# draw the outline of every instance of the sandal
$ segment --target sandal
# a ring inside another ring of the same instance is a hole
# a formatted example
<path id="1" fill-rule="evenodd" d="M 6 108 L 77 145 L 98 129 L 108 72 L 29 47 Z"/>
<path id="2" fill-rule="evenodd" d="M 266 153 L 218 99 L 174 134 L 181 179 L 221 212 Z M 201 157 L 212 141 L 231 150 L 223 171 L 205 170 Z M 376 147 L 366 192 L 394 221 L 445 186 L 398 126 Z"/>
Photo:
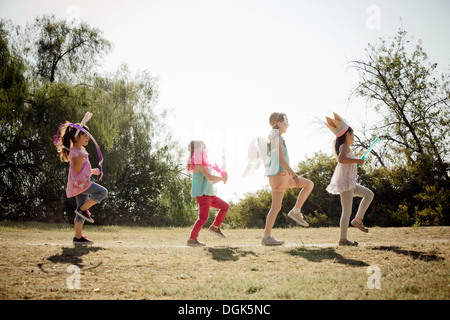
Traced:
<path id="1" fill-rule="evenodd" d="M 354 242 L 347 240 L 343 241 L 339 241 L 339 246 L 358 246 L 358 242 L 356 241 L 352 241 Z"/>
<path id="2" fill-rule="evenodd" d="M 364 223 L 360 223 L 354 219 L 351 222 L 352 225 L 357 228 L 363 232 L 367 233 L 370 231 L 362 224 Z"/>

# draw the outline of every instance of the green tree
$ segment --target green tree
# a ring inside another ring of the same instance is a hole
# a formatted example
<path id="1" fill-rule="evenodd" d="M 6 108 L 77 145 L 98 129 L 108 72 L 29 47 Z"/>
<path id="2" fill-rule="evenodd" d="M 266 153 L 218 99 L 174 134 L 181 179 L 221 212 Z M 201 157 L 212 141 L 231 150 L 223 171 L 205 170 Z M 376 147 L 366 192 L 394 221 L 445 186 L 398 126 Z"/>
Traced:
<path id="1" fill-rule="evenodd" d="M 55 15 L 45 15 L 35 18 L 33 24 L 28 25 L 25 31 L 27 38 L 28 49 L 32 56 L 30 61 L 35 65 L 34 69 L 37 75 L 46 80 L 52 82 L 59 80 L 71 81 L 82 71 L 83 75 L 98 65 L 102 57 L 110 51 L 112 46 L 110 42 L 103 38 L 103 32 L 96 28 L 92 28 L 86 22 L 76 23 L 75 21 L 69 22 L 64 19 L 57 19 Z"/>
<path id="2" fill-rule="evenodd" d="M 313 191 L 308 198 L 302 209 L 311 226 L 324 226 L 337 225 L 339 221 L 341 213 L 340 202 L 339 196 L 335 196 L 330 194 L 326 191 L 337 164 L 335 157 L 322 152 L 317 152 L 311 157 L 307 157 L 307 159 L 299 163 L 297 174 L 313 181 L 315 185 Z M 294 206 L 298 195 L 299 189 L 291 189 L 287 191 L 287 200 L 290 204 L 290 208 Z"/>
<path id="3" fill-rule="evenodd" d="M 174 197 L 181 187 L 189 184 L 189 178 L 178 170 L 179 156 L 178 145 L 171 139 L 169 129 L 165 126 L 164 111 L 157 112 L 157 80 L 146 71 L 131 74 L 127 65 L 121 65 L 115 73 L 102 76 L 91 72 L 105 51 L 97 49 L 108 47 L 106 39 L 96 50 L 74 36 L 76 28 L 64 30 L 65 21 L 53 21 L 52 16 L 35 20 L 33 27 L 37 34 L 44 34 L 42 42 L 37 41 L 27 50 L 16 49 L 27 47 L 21 43 L 26 37 L 11 22 L 1 20 L 0 64 L 0 140 L 1 218 L 13 220 L 72 221 L 75 198 L 67 199 L 65 195 L 68 165 L 59 161 L 53 142 L 58 127 L 67 120 L 79 123 L 87 110 L 95 115 L 88 124 L 103 153 L 105 175 L 101 182 L 109 191 L 109 199 L 94 208 L 97 223 L 122 223 L 146 225 L 185 224 L 183 213 L 191 214 L 193 205 L 191 197 L 186 197 L 186 191 L 180 192 L 180 197 Z M 91 142 L 87 147 L 93 167 L 97 166 L 98 157 L 94 146 Z M 45 70 L 43 61 L 53 61 L 56 56 L 57 63 Z M 65 38 L 59 33 L 65 30 L 73 35 Z M 52 39 L 52 45 L 43 45 L 48 39 Z M 85 30 L 92 30 L 89 26 L 81 24 Z M 33 58 L 36 63 L 30 63 L 30 54 Z M 171 210 L 172 205 L 176 205 L 176 210 Z M 90 61 L 88 65 L 80 60 Z M 90 34 L 90 39 L 97 36 Z"/>
<path id="4" fill-rule="evenodd" d="M 109 191 L 108 199 L 98 214 L 98 221 L 102 223 L 122 223 L 145 225 L 186 225 L 185 217 L 189 216 L 193 205 L 191 197 L 187 197 L 184 188 L 189 182 L 189 178 L 181 173 L 178 168 L 180 153 L 176 151 L 179 147 L 173 142 L 168 129 L 165 124 L 165 115 L 156 113 L 155 107 L 157 96 L 155 89 L 155 79 L 146 71 L 132 75 L 127 65 L 122 65 L 115 74 L 104 77 L 96 77 L 94 81 L 94 87 L 97 97 L 102 93 L 99 100 L 102 106 L 111 105 L 115 107 L 115 116 L 113 116 L 118 137 L 105 154 L 105 171 L 109 174 L 104 178 Z"/>
<path id="5" fill-rule="evenodd" d="M 21 118 L 26 110 L 25 101 L 27 97 L 29 88 L 29 84 L 24 75 L 25 71 L 25 65 L 21 57 L 10 51 L 8 40 L 10 34 L 8 22 L 1 19 L 0 24 L 0 156 L 1 160 L 0 165 L 0 209 L 4 212 L 11 212 L 16 210 L 27 200 L 21 189 L 20 181 L 15 178 L 19 176 L 27 175 L 32 169 L 25 158 L 32 156 L 27 152 L 30 148 L 30 143 L 28 137 L 28 129 L 22 126 Z"/>
<path id="6" fill-rule="evenodd" d="M 414 47 L 406 31 L 401 28 L 390 43 L 382 38 L 376 46 L 369 43 L 364 60 L 351 61 L 351 66 L 358 71 L 360 80 L 353 94 L 374 103 L 374 108 L 383 118 L 382 122 L 369 127 L 371 138 L 378 136 L 385 142 L 384 158 L 377 154 L 378 160 L 383 164 L 389 162 L 389 172 L 403 171 L 403 185 L 407 180 L 411 187 L 401 186 L 403 202 L 399 204 L 398 213 L 404 217 L 409 216 L 403 221 L 425 221 L 428 225 L 432 220 L 434 224 L 448 223 L 450 207 L 442 195 L 447 194 L 450 187 L 450 160 L 449 155 L 450 133 L 450 85 L 448 73 L 437 75 L 437 64 L 429 62 L 420 39 Z M 366 148 L 369 142 L 359 138 L 359 145 Z M 423 218 L 426 213 L 438 218 Z M 429 190 L 436 190 L 434 199 Z M 432 205 L 438 201 L 442 206 Z"/>
<path id="7" fill-rule="evenodd" d="M 443 178 L 448 178 L 448 159 L 450 139 L 447 133 L 450 131 L 450 119 L 448 110 L 450 106 L 450 85 L 447 73 L 439 77 L 436 73 L 437 64 L 428 62 L 428 57 L 423 48 L 422 43 L 419 39 L 412 53 L 408 52 L 411 40 L 406 31 L 400 28 L 397 34 L 389 44 L 384 38 L 376 45 L 369 44 L 366 53 L 365 59 L 355 61 L 351 61 L 351 66 L 358 71 L 361 80 L 353 93 L 375 103 L 374 108 L 383 118 L 383 122 L 370 128 L 374 136 L 379 136 L 390 144 L 391 158 L 399 161 L 404 160 L 406 165 L 414 164 L 424 156 L 431 158 L 439 168 Z M 399 160 L 396 154 L 402 154 L 404 158 Z"/>
<path id="8" fill-rule="evenodd" d="M 236 203 L 230 203 L 230 209 L 224 221 L 228 225 L 235 228 L 264 228 L 267 214 L 271 206 L 271 191 L 264 188 L 253 193 L 248 193 L 243 196 L 245 197 Z M 281 212 L 275 223 L 276 228 L 280 226 L 280 218 Z"/>

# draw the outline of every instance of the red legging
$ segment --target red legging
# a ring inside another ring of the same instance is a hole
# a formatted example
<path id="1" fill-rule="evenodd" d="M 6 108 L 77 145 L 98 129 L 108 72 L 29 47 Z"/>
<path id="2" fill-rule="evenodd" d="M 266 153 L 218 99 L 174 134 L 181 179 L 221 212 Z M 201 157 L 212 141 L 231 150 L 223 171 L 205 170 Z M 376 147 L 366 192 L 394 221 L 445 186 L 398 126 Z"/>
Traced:
<path id="1" fill-rule="evenodd" d="M 214 196 L 207 196 L 205 195 L 201 197 L 196 197 L 196 201 L 199 205 L 199 215 L 198 219 L 194 225 L 189 238 L 196 240 L 198 236 L 201 229 L 206 222 L 209 216 L 209 208 L 212 207 L 220 210 L 219 211 L 214 221 L 213 225 L 219 228 L 223 221 L 229 209 L 229 204 L 224 201 L 218 197 Z"/>

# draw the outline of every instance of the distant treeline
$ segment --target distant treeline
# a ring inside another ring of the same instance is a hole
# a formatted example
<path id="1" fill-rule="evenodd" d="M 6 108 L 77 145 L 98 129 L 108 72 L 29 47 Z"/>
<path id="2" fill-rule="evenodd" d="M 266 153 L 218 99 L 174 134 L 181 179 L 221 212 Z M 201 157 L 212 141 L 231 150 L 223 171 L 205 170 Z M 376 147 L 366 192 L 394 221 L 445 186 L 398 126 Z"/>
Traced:
<path id="1" fill-rule="evenodd" d="M 448 184 L 444 179 L 438 183 L 433 177 L 435 169 L 429 164 L 421 162 L 412 167 L 393 167 L 389 169 L 381 166 L 364 166 L 358 169 L 358 182 L 372 190 L 376 196 L 365 215 L 364 222 L 367 226 L 393 227 L 418 225 L 426 226 L 449 225 L 450 221 L 449 208 L 450 196 Z M 314 189 L 302 209 L 305 217 L 312 227 L 333 226 L 338 226 L 341 214 L 340 196 L 329 194 L 326 190 L 332 176 L 337 163 L 335 157 L 319 152 L 312 157 L 299 163 L 297 174 L 313 181 L 315 185 Z M 265 188 L 254 193 L 246 194 L 244 198 L 237 203 L 233 203 L 225 221 L 232 227 L 241 228 L 264 228 L 266 215 L 271 204 L 271 192 L 269 188 Z M 275 223 L 275 227 L 295 226 L 295 222 L 288 218 L 287 214 L 295 205 L 299 189 L 288 189 L 285 195 L 281 212 L 286 214 L 280 214 Z M 356 213 L 360 200 L 356 197 L 353 206 L 353 213 Z"/>

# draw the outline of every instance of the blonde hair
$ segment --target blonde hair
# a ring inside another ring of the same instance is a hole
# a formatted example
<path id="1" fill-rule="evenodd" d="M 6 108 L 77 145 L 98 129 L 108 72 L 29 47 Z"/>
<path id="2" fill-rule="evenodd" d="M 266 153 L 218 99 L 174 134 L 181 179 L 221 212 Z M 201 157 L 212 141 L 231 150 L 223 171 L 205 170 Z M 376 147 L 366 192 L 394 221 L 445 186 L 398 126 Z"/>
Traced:
<path id="1" fill-rule="evenodd" d="M 278 123 L 281 122 L 285 121 L 287 115 L 284 113 L 279 112 L 275 112 L 271 114 L 269 118 L 269 122 L 272 127 L 272 129 L 268 137 L 268 142 L 267 146 L 268 150 L 268 156 L 270 156 L 270 152 L 273 148 L 277 148 L 277 143 L 276 145 L 272 145 L 273 140 L 274 142 L 275 136 L 279 136 L 279 128 Z"/>
<path id="2" fill-rule="evenodd" d="M 281 122 L 285 120 L 286 115 L 285 113 L 275 112 L 271 114 L 269 118 L 269 122 L 273 129 L 279 129 L 278 122 Z"/>

